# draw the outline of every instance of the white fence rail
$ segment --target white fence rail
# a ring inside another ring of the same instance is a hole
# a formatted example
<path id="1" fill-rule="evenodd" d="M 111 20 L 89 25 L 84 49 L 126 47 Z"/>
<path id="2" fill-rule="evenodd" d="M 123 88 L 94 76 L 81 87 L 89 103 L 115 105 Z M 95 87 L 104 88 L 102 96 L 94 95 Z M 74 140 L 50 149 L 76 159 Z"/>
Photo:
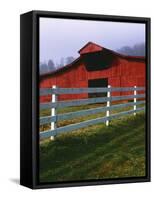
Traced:
<path id="1" fill-rule="evenodd" d="M 143 91 L 146 89 L 143 87 L 126 87 L 118 88 L 109 86 L 106 88 L 56 88 L 56 85 L 51 88 L 40 89 L 40 96 L 45 96 L 50 94 L 52 101 L 48 103 L 40 103 L 40 110 L 51 109 L 51 116 L 40 117 L 40 125 L 51 123 L 51 129 L 46 131 L 40 132 L 40 138 L 44 138 L 51 137 L 52 140 L 55 136 L 63 132 L 67 132 L 99 123 L 104 122 L 106 123 L 106 126 L 109 126 L 109 121 L 112 119 L 121 117 L 127 115 L 132 114 L 136 115 L 136 113 L 144 110 L 145 106 L 137 108 L 137 105 L 145 104 L 145 93 L 137 94 L 137 91 Z M 68 94 L 91 93 L 103 93 L 107 91 L 107 97 L 101 97 L 85 99 L 66 101 L 58 101 L 57 95 L 62 94 Z M 94 114 L 103 112 L 106 111 L 106 116 L 81 122 L 57 128 L 57 122 L 63 120 L 71 119 L 77 117 Z M 91 104 L 100 103 L 104 103 L 102 102 L 106 102 L 106 106 L 84 110 L 73 112 L 66 113 L 62 114 L 57 114 L 56 111 L 57 108 L 62 108 L 72 106 L 77 106 Z M 127 107 L 130 106 L 134 109 L 126 111 L 110 115 L 110 111 L 121 108 Z M 133 95 L 111 96 L 112 92 L 118 92 L 116 91 L 123 92 L 132 91 Z M 122 100 L 133 100 L 133 102 L 122 103 L 118 104 L 111 105 L 111 102 L 120 101 Z"/>

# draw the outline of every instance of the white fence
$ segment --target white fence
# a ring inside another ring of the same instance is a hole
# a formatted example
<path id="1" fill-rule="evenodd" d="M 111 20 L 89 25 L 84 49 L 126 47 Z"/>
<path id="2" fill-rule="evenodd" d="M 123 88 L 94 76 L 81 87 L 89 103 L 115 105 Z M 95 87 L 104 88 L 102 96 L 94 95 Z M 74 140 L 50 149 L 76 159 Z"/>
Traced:
<path id="1" fill-rule="evenodd" d="M 108 86 L 107 88 L 56 88 L 56 86 L 51 87 L 53 88 L 48 88 L 40 89 L 40 96 L 52 95 L 51 96 L 52 101 L 47 103 L 40 103 L 40 110 L 51 109 L 51 116 L 40 117 L 40 125 L 51 123 L 51 129 L 46 131 L 40 132 L 40 138 L 44 138 L 51 137 L 52 139 L 57 135 L 64 132 L 67 132 L 99 123 L 104 122 L 106 123 L 106 126 L 109 126 L 109 122 L 113 119 L 132 114 L 136 115 L 136 113 L 144 110 L 145 106 L 137 108 L 137 105 L 145 104 L 145 93 L 137 94 L 138 91 L 145 91 L 145 88 L 143 87 L 115 87 Z M 85 99 L 80 99 L 68 101 L 58 101 L 57 96 L 63 94 L 69 94 L 92 93 L 103 93 L 107 91 L 107 97 L 101 97 Z M 71 119 L 77 117 L 94 114 L 106 111 L 106 116 L 85 121 L 57 128 L 57 122 L 63 120 Z M 106 102 L 106 106 L 84 110 L 73 112 L 66 113 L 62 114 L 57 114 L 57 108 L 62 108 L 72 106 L 77 106 L 91 104 L 100 103 L 104 103 L 102 102 Z M 132 106 L 132 109 L 130 110 L 110 115 L 110 111 L 116 109 L 122 108 Z M 111 96 L 111 92 L 119 92 L 124 92 L 131 91 L 134 93 L 131 95 L 115 96 Z M 124 100 L 133 100 L 133 102 L 121 103 L 110 105 L 114 101 L 121 101 Z"/>

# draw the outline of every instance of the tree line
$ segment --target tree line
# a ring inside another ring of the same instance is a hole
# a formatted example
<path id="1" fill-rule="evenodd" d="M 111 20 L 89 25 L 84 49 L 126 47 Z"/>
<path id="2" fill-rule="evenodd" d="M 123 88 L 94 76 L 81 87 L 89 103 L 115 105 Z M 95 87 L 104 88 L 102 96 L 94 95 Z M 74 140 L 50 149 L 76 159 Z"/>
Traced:
<path id="1" fill-rule="evenodd" d="M 61 57 L 63 58 L 61 58 L 59 63 L 55 63 L 52 59 L 49 59 L 48 62 L 41 62 L 40 65 L 40 74 L 42 74 L 50 72 L 55 70 L 59 68 L 64 66 L 65 65 L 69 64 L 75 60 L 76 59 L 72 56 L 69 56 L 65 58 Z M 136 56 L 145 56 L 145 43 L 139 43 L 141 44 L 136 44 L 133 46 L 132 47 L 128 46 L 124 46 L 119 49 L 116 50 L 117 52 L 125 55 Z"/>
<path id="2" fill-rule="evenodd" d="M 55 70 L 59 68 L 64 66 L 65 65 L 69 64 L 75 60 L 75 58 L 71 56 L 64 58 L 63 57 L 61 58 L 59 63 L 55 63 L 53 59 L 50 59 L 46 62 L 41 62 L 40 65 L 40 74 L 42 74 L 50 72 Z"/>
<path id="3" fill-rule="evenodd" d="M 119 49 L 117 49 L 117 52 L 125 55 L 136 56 L 145 56 L 145 51 L 146 47 L 145 49 L 145 43 L 139 43 L 141 44 L 136 44 L 133 46 L 132 47 L 128 46 L 124 46 Z"/>

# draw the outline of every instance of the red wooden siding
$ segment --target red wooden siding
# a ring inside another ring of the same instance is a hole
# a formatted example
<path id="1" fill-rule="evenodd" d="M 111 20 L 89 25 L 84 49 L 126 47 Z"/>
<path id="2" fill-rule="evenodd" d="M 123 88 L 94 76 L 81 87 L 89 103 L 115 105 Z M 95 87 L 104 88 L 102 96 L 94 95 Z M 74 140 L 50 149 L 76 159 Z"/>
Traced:
<path id="1" fill-rule="evenodd" d="M 56 71 L 45 75 L 40 75 L 40 88 L 51 88 L 53 84 L 61 88 L 79 88 L 88 87 L 88 80 L 97 79 L 108 78 L 108 84 L 114 87 L 133 87 L 134 85 L 139 86 L 145 86 L 145 61 L 143 57 L 135 57 L 125 56 L 112 52 L 110 53 L 114 55 L 114 61 L 111 66 L 99 70 L 95 70 L 95 65 L 93 71 L 87 71 L 86 65 L 82 59 L 82 54 L 86 54 L 90 52 L 95 52 L 102 51 L 106 48 L 102 48 L 98 45 L 91 43 L 86 44 L 79 52 L 81 56 L 75 62 Z M 57 100 L 66 100 L 75 99 L 88 98 L 88 94 L 68 94 L 64 95 L 60 95 Z M 130 94 L 130 92 L 124 92 L 126 93 L 119 92 L 115 92 L 111 95 L 119 95 Z M 41 102 L 50 100 L 50 96 L 46 97 L 41 97 Z M 111 50 L 106 50 L 109 51 Z"/>

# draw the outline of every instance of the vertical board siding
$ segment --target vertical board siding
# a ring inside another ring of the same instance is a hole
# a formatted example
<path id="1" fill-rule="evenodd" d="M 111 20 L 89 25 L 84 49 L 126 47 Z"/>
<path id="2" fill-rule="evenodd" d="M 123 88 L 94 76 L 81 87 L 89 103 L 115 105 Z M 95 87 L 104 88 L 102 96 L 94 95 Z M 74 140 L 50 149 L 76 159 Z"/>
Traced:
<path id="1" fill-rule="evenodd" d="M 105 69 L 98 70 L 94 71 L 88 71 L 86 68 L 85 64 L 82 60 L 78 62 L 64 70 L 56 73 L 50 74 L 47 76 L 41 76 L 40 83 L 40 88 L 52 87 L 52 85 L 57 85 L 57 87 L 62 88 L 79 88 L 88 87 L 88 80 L 100 79 L 104 78 L 108 78 L 108 84 L 112 86 L 113 87 L 133 87 L 134 85 L 141 86 L 145 87 L 145 62 L 144 60 L 140 61 L 129 59 L 117 57 L 115 62 L 112 63 L 112 65 Z M 66 94 L 59 95 L 59 100 L 70 100 L 77 99 L 88 98 L 88 94 L 74 94 L 70 95 Z M 47 100 L 48 102 L 52 99 L 49 97 L 40 97 L 40 102 L 44 102 Z M 122 92 L 115 92 L 111 94 L 114 96 L 120 95 L 124 95 L 124 93 Z M 130 95 L 132 94 L 129 90 L 126 94 Z"/>

